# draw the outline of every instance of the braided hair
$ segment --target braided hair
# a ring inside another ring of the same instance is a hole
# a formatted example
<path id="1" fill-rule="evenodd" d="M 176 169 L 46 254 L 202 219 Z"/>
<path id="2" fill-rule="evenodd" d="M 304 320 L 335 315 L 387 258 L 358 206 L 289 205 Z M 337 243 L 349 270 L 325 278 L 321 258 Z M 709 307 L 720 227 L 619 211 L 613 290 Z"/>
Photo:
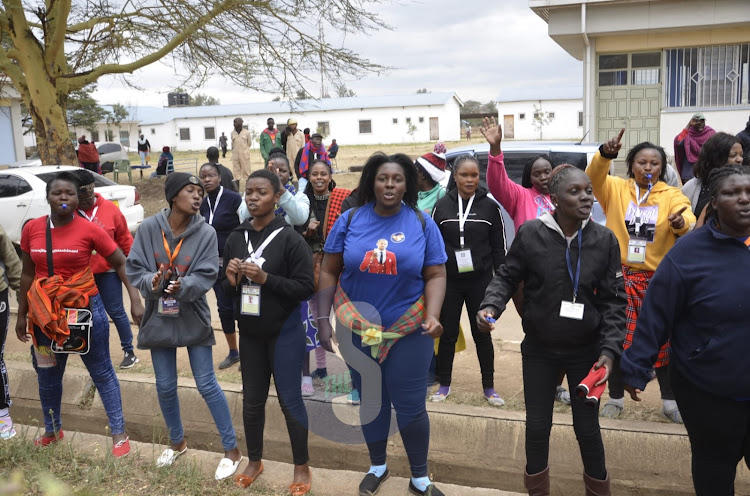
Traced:
<path id="1" fill-rule="evenodd" d="M 746 166 L 725 166 L 711 171 L 708 182 L 709 187 L 710 197 L 712 200 L 716 198 L 721 187 L 725 180 L 731 176 L 738 175 L 750 175 L 750 167 Z M 711 218 L 716 218 L 717 214 L 710 201 L 707 205 L 705 218 L 707 220 Z"/>
<path id="2" fill-rule="evenodd" d="M 548 181 L 548 188 L 551 194 L 557 194 L 560 187 L 563 182 L 563 180 L 573 172 L 580 169 L 568 163 L 562 164 L 554 168 L 550 174 Z"/>
<path id="3" fill-rule="evenodd" d="M 541 154 L 532 157 L 525 163 L 522 175 L 521 185 L 525 188 L 532 188 L 533 186 L 531 179 L 531 172 L 533 165 L 537 160 L 542 159 L 546 160 L 554 170 L 555 166 L 549 155 L 545 154 Z"/>

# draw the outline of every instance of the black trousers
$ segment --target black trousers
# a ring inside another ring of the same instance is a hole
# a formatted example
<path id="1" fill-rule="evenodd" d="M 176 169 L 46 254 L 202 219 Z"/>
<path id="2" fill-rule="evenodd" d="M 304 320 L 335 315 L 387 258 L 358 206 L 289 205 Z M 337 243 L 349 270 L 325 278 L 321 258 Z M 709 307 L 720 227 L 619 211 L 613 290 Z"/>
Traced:
<path id="1" fill-rule="evenodd" d="M 671 367 L 671 377 L 675 395 L 691 443 L 693 483 L 697 496 L 734 496 L 734 487 L 737 465 L 744 457 L 747 465 L 750 451 L 750 401 L 738 401 L 720 397 L 699 388 L 678 373 L 675 367 Z"/>
<path id="2" fill-rule="evenodd" d="M 618 356 L 614 363 L 613 370 L 608 381 L 608 387 L 610 398 L 615 399 L 620 399 L 624 397 L 624 384 L 622 380 L 622 376 L 620 370 L 620 360 Z M 660 387 L 661 395 L 662 400 L 675 400 L 675 396 L 671 386 L 670 372 L 671 366 L 667 366 L 655 368 L 656 377 Z"/>
<path id="3" fill-rule="evenodd" d="M 7 288 L 0 293 L 0 408 L 10 408 L 11 402 L 7 371 L 4 359 L 4 350 L 8 331 L 10 314 L 9 307 L 9 291 Z"/>
<path id="4" fill-rule="evenodd" d="M 444 331 L 439 344 L 437 362 L 438 373 L 441 386 L 450 386 L 452 377 L 452 370 L 455 352 L 455 346 L 459 333 L 459 327 L 462 310 L 465 302 L 469 318 L 471 331 L 477 350 L 481 373 L 483 389 L 494 388 L 494 351 L 491 334 L 481 333 L 478 328 L 475 317 L 478 311 L 488 285 L 492 277 L 492 273 L 480 274 L 475 278 L 463 278 L 449 277 L 447 281 L 446 292 L 440 318 Z"/>
<path id="5" fill-rule="evenodd" d="M 287 320 L 279 333 L 269 337 L 254 336 L 241 329 L 239 339 L 239 351 L 242 365 L 243 397 L 243 419 L 249 460 L 258 461 L 262 459 L 265 410 L 272 373 L 282 411 L 285 417 L 291 443 L 294 465 L 302 465 L 308 462 L 308 421 L 306 409 L 301 394 L 302 361 L 305 355 L 305 332 L 298 307 Z"/>
<path id="6" fill-rule="evenodd" d="M 566 371 L 570 392 L 574 390 L 598 359 L 597 346 L 568 353 L 553 353 L 526 338 L 521 344 L 523 371 L 524 393 L 526 409 L 526 453 L 527 461 L 526 472 L 531 475 L 541 472 L 548 466 L 549 440 L 553 417 L 553 409 L 560 370 Z M 598 407 L 591 407 L 576 395 L 571 394 L 571 401 L 574 431 L 578 442 L 585 472 L 590 477 L 602 480 L 606 478 L 605 454 L 599 426 Z"/>

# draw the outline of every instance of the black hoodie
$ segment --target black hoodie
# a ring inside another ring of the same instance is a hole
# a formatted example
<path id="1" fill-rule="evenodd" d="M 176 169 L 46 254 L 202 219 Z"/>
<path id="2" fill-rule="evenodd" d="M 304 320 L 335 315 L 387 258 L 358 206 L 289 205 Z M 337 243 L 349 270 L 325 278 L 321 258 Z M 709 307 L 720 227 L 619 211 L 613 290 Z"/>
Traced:
<path id="1" fill-rule="evenodd" d="M 254 247 L 259 247 L 272 232 L 281 227 L 283 228 L 264 250 L 262 255 L 265 260 L 262 269 L 268 274 L 266 282 L 261 286 L 260 316 L 238 315 L 239 332 L 263 336 L 271 336 L 279 332 L 292 312 L 299 304 L 312 296 L 314 291 L 312 253 L 305 239 L 285 222 L 284 217 L 278 216 L 259 232 L 255 230 L 250 221 L 246 221 L 230 233 L 224 248 L 224 268 L 233 257 L 245 260 L 248 256 L 248 247 L 245 237 L 245 232 Z M 233 295 L 238 296 L 240 288 L 230 286 L 227 279 L 225 286 Z"/>
<path id="2" fill-rule="evenodd" d="M 486 188 L 480 186 L 476 192 L 475 198 L 465 226 L 465 249 L 471 249 L 472 260 L 474 271 L 463 273 L 458 273 L 455 251 L 461 249 L 460 245 L 458 211 L 458 190 L 454 188 L 436 202 L 432 216 L 439 228 L 444 241 L 448 259 L 446 267 L 448 277 L 469 278 L 474 278 L 495 272 L 505 262 L 506 244 L 504 225 L 499 205 L 487 196 L 488 192 Z M 469 200 L 463 200 L 464 214 Z"/>

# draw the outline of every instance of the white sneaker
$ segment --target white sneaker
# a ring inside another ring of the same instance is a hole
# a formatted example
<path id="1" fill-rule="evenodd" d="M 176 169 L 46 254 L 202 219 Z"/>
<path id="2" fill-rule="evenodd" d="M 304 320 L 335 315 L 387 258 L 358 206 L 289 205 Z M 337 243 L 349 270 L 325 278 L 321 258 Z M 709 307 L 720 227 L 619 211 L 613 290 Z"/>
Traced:
<path id="1" fill-rule="evenodd" d="M 315 395 L 315 391 L 312 383 L 303 382 L 301 386 L 301 393 L 303 397 L 311 397 Z"/>
<path id="2" fill-rule="evenodd" d="M 183 454 L 187 451 L 187 445 L 183 450 L 179 451 L 175 451 L 170 448 L 165 449 L 159 457 L 156 462 L 156 467 L 163 467 L 172 466 L 178 457 Z"/>
<path id="3" fill-rule="evenodd" d="M 555 397 L 555 401 L 562 403 L 566 405 L 570 405 L 571 401 L 570 394 L 563 386 L 557 386 L 556 391 Z"/>
<path id="4" fill-rule="evenodd" d="M 218 481 L 225 479 L 235 474 L 244 456 L 241 456 L 239 460 L 235 462 L 228 458 L 222 458 L 216 470 L 215 475 L 215 479 Z"/>
<path id="5" fill-rule="evenodd" d="M 0 418 L 0 439 L 7 440 L 13 438 L 16 434 L 11 417 L 8 415 Z"/>

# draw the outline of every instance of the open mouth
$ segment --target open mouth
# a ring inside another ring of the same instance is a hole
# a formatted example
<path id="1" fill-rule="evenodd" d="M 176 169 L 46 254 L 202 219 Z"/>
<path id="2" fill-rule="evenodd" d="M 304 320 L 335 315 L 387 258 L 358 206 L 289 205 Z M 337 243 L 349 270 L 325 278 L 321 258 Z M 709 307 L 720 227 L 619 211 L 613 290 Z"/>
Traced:
<path id="1" fill-rule="evenodd" d="M 388 193 L 384 193 L 384 199 L 391 200 L 395 198 L 395 194 L 394 193 L 390 193 L 386 192 Z"/>

